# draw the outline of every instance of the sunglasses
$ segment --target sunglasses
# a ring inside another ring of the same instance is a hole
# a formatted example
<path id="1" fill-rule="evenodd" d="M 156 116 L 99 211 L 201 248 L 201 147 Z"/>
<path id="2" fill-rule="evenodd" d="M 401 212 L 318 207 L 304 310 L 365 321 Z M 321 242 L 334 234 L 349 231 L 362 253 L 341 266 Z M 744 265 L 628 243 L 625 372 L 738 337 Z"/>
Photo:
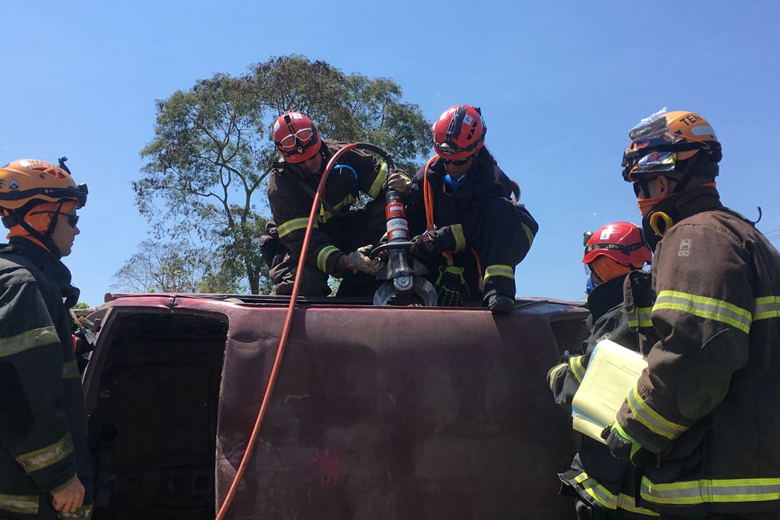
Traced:
<path id="1" fill-rule="evenodd" d="M 461 159 L 453 160 L 455 159 L 446 159 L 442 158 L 443 163 L 445 164 L 449 164 L 457 166 L 460 166 L 466 164 L 471 157 L 471 156 Z"/>
<path id="2" fill-rule="evenodd" d="M 281 149 L 286 152 L 294 151 L 298 148 L 305 145 L 313 139 L 314 135 L 314 130 L 310 128 L 305 128 L 283 138 L 278 144 Z"/>
<path id="3" fill-rule="evenodd" d="M 52 214 L 57 215 L 60 217 L 66 217 L 69 225 L 74 228 L 77 226 L 80 217 L 78 215 L 62 213 L 54 211 L 42 211 L 38 212 L 34 212 L 30 213 L 31 215 L 38 214 Z"/>

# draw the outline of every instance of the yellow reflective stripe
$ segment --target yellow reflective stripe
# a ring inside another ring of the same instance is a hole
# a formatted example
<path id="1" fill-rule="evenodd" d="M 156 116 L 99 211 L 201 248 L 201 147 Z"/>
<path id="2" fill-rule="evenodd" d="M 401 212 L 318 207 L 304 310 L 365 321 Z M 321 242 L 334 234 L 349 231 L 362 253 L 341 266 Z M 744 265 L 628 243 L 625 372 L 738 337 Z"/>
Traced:
<path id="1" fill-rule="evenodd" d="M 16 457 L 17 462 L 29 473 L 48 467 L 63 460 L 74 451 L 71 435 L 69 433 L 57 442 L 41 449 Z"/>
<path id="2" fill-rule="evenodd" d="M 388 176 L 388 168 L 387 163 L 383 162 L 368 192 L 368 194 L 372 199 L 376 198 L 381 190 L 384 186 L 387 180 Z"/>
<path id="3" fill-rule="evenodd" d="M 93 505 L 86 505 L 79 508 L 73 513 L 68 513 L 60 512 L 59 514 L 60 518 L 65 519 L 84 520 L 88 520 L 92 517 L 93 511 Z"/>
<path id="4" fill-rule="evenodd" d="M 39 510 L 39 496 L 23 495 L 0 494 L 0 511 L 4 511 L 22 514 L 38 515 Z"/>
<path id="5" fill-rule="evenodd" d="M 774 296 L 767 297 L 763 297 L 755 299 L 754 320 L 755 321 L 766 319 L 780 318 L 780 297 Z"/>
<path id="6" fill-rule="evenodd" d="M 488 266 L 485 270 L 485 274 L 483 280 L 487 279 L 491 276 L 501 276 L 509 278 L 514 280 L 514 271 L 513 266 L 496 264 Z"/>
<path id="7" fill-rule="evenodd" d="M 660 516 L 659 513 L 640 507 L 635 506 L 635 501 L 634 497 L 621 493 L 616 496 L 590 476 L 583 472 L 574 479 L 577 483 L 581 485 L 584 491 L 595 500 L 604 507 L 611 510 L 622 509 L 636 514 L 656 517 Z"/>
<path id="8" fill-rule="evenodd" d="M 80 378 L 81 376 L 78 369 L 77 361 L 73 361 L 63 363 L 62 379 L 71 379 Z"/>
<path id="9" fill-rule="evenodd" d="M 682 311 L 696 316 L 721 322 L 727 324 L 744 332 L 749 333 L 752 320 L 752 313 L 733 304 L 717 299 L 676 291 L 664 290 L 659 293 L 652 312 L 665 309 Z"/>
<path id="10" fill-rule="evenodd" d="M 452 232 L 455 242 L 455 247 L 454 252 L 457 253 L 465 250 L 466 246 L 466 242 L 462 226 L 461 224 L 455 224 L 449 227 Z"/>
<path id="11" fill-rule="evenodd" d="M 278 226 L 277 227 L 277 231 L 280 238 L 281 238 L 297 230 L 306 229 L 308 222 L 308 218 L 307 217 L 303 218 L 299 218 L 290 220 Z M 316 220 L 313 227 L 317 227 Z"/>
<path id="12" fill-rule="evenodd" d="M 534 240 L 535 236 L 529 227 L 525 224 L 521 224 L 522 227 L 526 235 L 529 242 L 529 247 L 532 245 Z"/>
<path id="13" fill-rule="evenodd" d="M 636 307 L 632 313 L 628 313 L 629 323 L 629 327 L 652 327 L 653 325 L 651 318 L 652 307 Z"/>
<path id="14" fill-rule="evenodd" d="M 641 496 L 646 501 L 659 504 L 680 505 L 692 505 L 705 503 L 746 502 L 774 501 L 780 499 L 780 478 L 730 479 L 703 479 L 694 481 L 656 484 L 643 476 L 641 487 Z"/>
<path id="15" fill-rule="evenodd" d="M 585 374 L 586 368 L 582 362 L 582 356 L 574 356 L 569 358 L 569 365 L 575 378 L 578 382 L 582 382 Z"/>
<path id="16" fill-rule="evenodd" d="M 30 349 L 55 343 L 59 343 L 59 337 L 54 326 L 49 326 L 30 330 L 14 336 L 0 339 L 0 358 L 10 356 Z"/>
<path id="17" fill-rule="evenodd" d="M 634 416 L 638 421 L 652 432 L 666 438 L 675 439 L 690 427 L 677 424 L 664 418 L 649 406 L 639 394 L 637 386 L 633 388 L 627 399 L 628 406 Z"/>
<path id="18" fill-rule="evenodd" d="M 332 245 L 328 245 L 323 247 L 319 252 L 317 258 L 317 267 L 323 272 L 327 273 L 326 268 L 328 259 L 330 255 L 334 253 L 339 252 L 339 249 Z"/>
<path id="19" fill-rule="evenodd" d="M 548 382 L 551 390 L 554 390 L 554 383 L 557 376 L 559 372 L 566 369 L 568 365 L 566 363 L 562 363 L 552 368 L 548 377 Z"/>
<path id="20" fill-rule="evenodd" d="M 333 207 L 334 210 L 340 210 L 342 207 L 350 205 L 357 201 L 356 197 L 352 194 L 348 194 L 345 198 L 334 206 Z M 333 215 L 329 211 L 325 209 L 324 205 L 321 205 L 319 214 L 316 219 L 323 224 L 327 222 Z"/>

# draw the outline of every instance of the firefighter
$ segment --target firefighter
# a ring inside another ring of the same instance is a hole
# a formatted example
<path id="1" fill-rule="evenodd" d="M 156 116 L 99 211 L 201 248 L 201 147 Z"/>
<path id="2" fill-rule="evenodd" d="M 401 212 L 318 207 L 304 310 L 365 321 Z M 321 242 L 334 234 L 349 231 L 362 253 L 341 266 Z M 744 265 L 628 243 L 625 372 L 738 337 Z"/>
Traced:
<path id="1" fill-rule="evenodd" d="M 721 145 L 707 119 L 690 111 L 667 112 L 663 110 L 642 121 L 628 133 L 632 141 L 623 158 L 623 180 L 633 183 L 647 239 L 654 248 L 653 279 L 657 295 L 650 318 L 660 339 L 643 352 L 649 364 L 617 414 L 615 423 L 603 433 L 612 453 L 641 467 L 638 505 L 661 514 L 662 518 L 780 518 L 780 414 L 777 407 L 780 395 L 780 254 L 748 219 L 722 205 L 715 181 L 722 155 Z"/>
<path id="2" fill-rule="evenodd" d="M 92 470 L 87 448 L 85 403 L 71 336 L 69 309 L 77 302 L 79 290 L 71 284 L 71 274 L 60 258 L 70 254 L 75 236 L 79 234 L 76 211 L 86 203 L 88 186 L 75 184 L 62 158 L 59 166 L 36 160 L 18 160 L 0 168 L 0 209 L 3 224 L 8 230 L 9 244 L 0 245 L 0 518 L 90 518 L 92 513 Z"/>
<path id="3" fill-rule="evenodd" d="M 593 288 L 588 297 L 587 303 L 590 314 L 586 321 L 590 334 L 582 348 L 583 355 L 567 356 L 548 372 L 548 380 L 556 403 L 569 406 L 584 376 L 591 355 L 598 341 L 607 338 L 627 348 L 639 351 L 639 324 L 624 307 L 624 290 L 628 293 L 625 301 L 640 302 L 643 309 L 653 303 L 649 274 L 640 269 L 651 262 L 652 254 L 644 239 L 641 228 L 627 222 L 615 222 L 601 227 L 594 233 L 586 234 L 585 250 L 582 261 L 588 268 Z M 635 505 L 633 483 L 635 474 L 628 462 L 613 457 L 604 445 L 586 436 L 582 436 L 581 448 L 574 459 L 570 470 L 559 476 L 564 484 L 561 494 L 574 495 L 578 518 L 584 520 L 653 516 L 652 512 Z"/>
<path id="4" fill-rule="evenodd" d="M 514 269 L 526 255 L 538 230 L 538 225 L 523 205 L 518 203 L 520 192 L 518 185 L 507 177 L 484 145 L 486 128 L 480 109 L 467 105 L 457 105 L 446 110 L 433 125 L 433 146 L 436 156 L 407 183 L 401 174 L 392 175 L 387 186 L 402 193 L 407 203 L 410 229 L 417 254 L 423 257 L 439 296 L 439 306 L 460 306 L 468 299 L 481 299 L 482 305 L 497 313 L 509 312 L 514 306 L 515 288 Z"/>
<path id="5" fill-rule="evenodd" d="M 343 278 L 337 296 L 370 296 L 378 286 L 375 276 L 381 267 L 381 259 L 368 257 L 372 244 L 376 244 L 385 232 L 384 204 L 380 196 L 388 176 L 387 165 L 368 154 L 358 150 L 351 150 L 342 157 L 329 175 L 310 241 L 299 294 L 306 296 L 328 296 L 331 292 L 327 277 Z M 281 114 L 273 125 L 273 139 L 281 158 L 271 167 L 268 196 L 272 217 L 267 226 L 267 235 L 260 238 L 264 258 L 270 269 L 270 278 L 277 287 L 275 294 L 291 295 L 311 206 L 322 174 L 330 158 L 346 144 L 321 137 L 315 124 L 304 114 L 292 111 Z M 350 210 L 362 192 L 371 199 L 361 210 Z"/>

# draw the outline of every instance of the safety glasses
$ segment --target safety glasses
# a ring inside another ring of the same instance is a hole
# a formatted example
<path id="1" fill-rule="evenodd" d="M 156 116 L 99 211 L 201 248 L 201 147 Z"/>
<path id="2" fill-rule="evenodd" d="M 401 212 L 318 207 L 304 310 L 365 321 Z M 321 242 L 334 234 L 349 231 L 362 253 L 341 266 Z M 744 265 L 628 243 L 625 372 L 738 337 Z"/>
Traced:
<path id="1" fill-rule="evenodd" d="M 292 152 L 299 148 L 304 147 L 311 142 L 315 135 L 314 129 L 309 128 L 305 128 L 283 138 L 278 144 L 280 149 L 286 152 Z"/>
<path id="2" fill-rule="evenodd" d="M 77 226 L 80 216 L 73 214 L 62 213 L 54 211 L 40 211 L 38 212 L 31 212 L 30 215 L 41 214 L 51 214 L 66 218 L 69 225 L 73 228 Z"/>
<path id="3" fill-rule="evenodd" d="M 442 158 L 443 163 L 457 166 L 461 166 L 468 162 L 468 160 L 472 157 L 470 156 L 465 158 L 459 159 L 446 159 Z"/>

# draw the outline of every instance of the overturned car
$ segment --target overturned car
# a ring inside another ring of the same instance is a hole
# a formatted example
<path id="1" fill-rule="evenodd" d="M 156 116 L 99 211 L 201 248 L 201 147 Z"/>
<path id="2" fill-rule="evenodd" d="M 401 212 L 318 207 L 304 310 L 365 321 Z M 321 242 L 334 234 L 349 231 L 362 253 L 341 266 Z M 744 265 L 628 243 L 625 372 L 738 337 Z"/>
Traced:
<path id="1" fill-rule="evenodd" d="M 477 308 L 373 307 L 368 300 L 300 299 L 286 353 L 258 444 L 226 518 L 245 519 L 386 519 L 573 518 L 573 504 L 558 496 L 558 471 L 567 468 L 575 449 L 568 416 L 552 400 L 544 377 L 564 349 L 574 350 L 588 334 L 583 321 L 588 312 L 578 304 L 544 299 L 520 299 L 510 314 L 498 316 Z M 213 519 L 232 482 L 245 449 L 267 384 L 289 300 L 285 297 L 163 294 L 114 294 L 89 316 L 99 334 L 84 376 L 96 478 L 96 519 Z"/>

